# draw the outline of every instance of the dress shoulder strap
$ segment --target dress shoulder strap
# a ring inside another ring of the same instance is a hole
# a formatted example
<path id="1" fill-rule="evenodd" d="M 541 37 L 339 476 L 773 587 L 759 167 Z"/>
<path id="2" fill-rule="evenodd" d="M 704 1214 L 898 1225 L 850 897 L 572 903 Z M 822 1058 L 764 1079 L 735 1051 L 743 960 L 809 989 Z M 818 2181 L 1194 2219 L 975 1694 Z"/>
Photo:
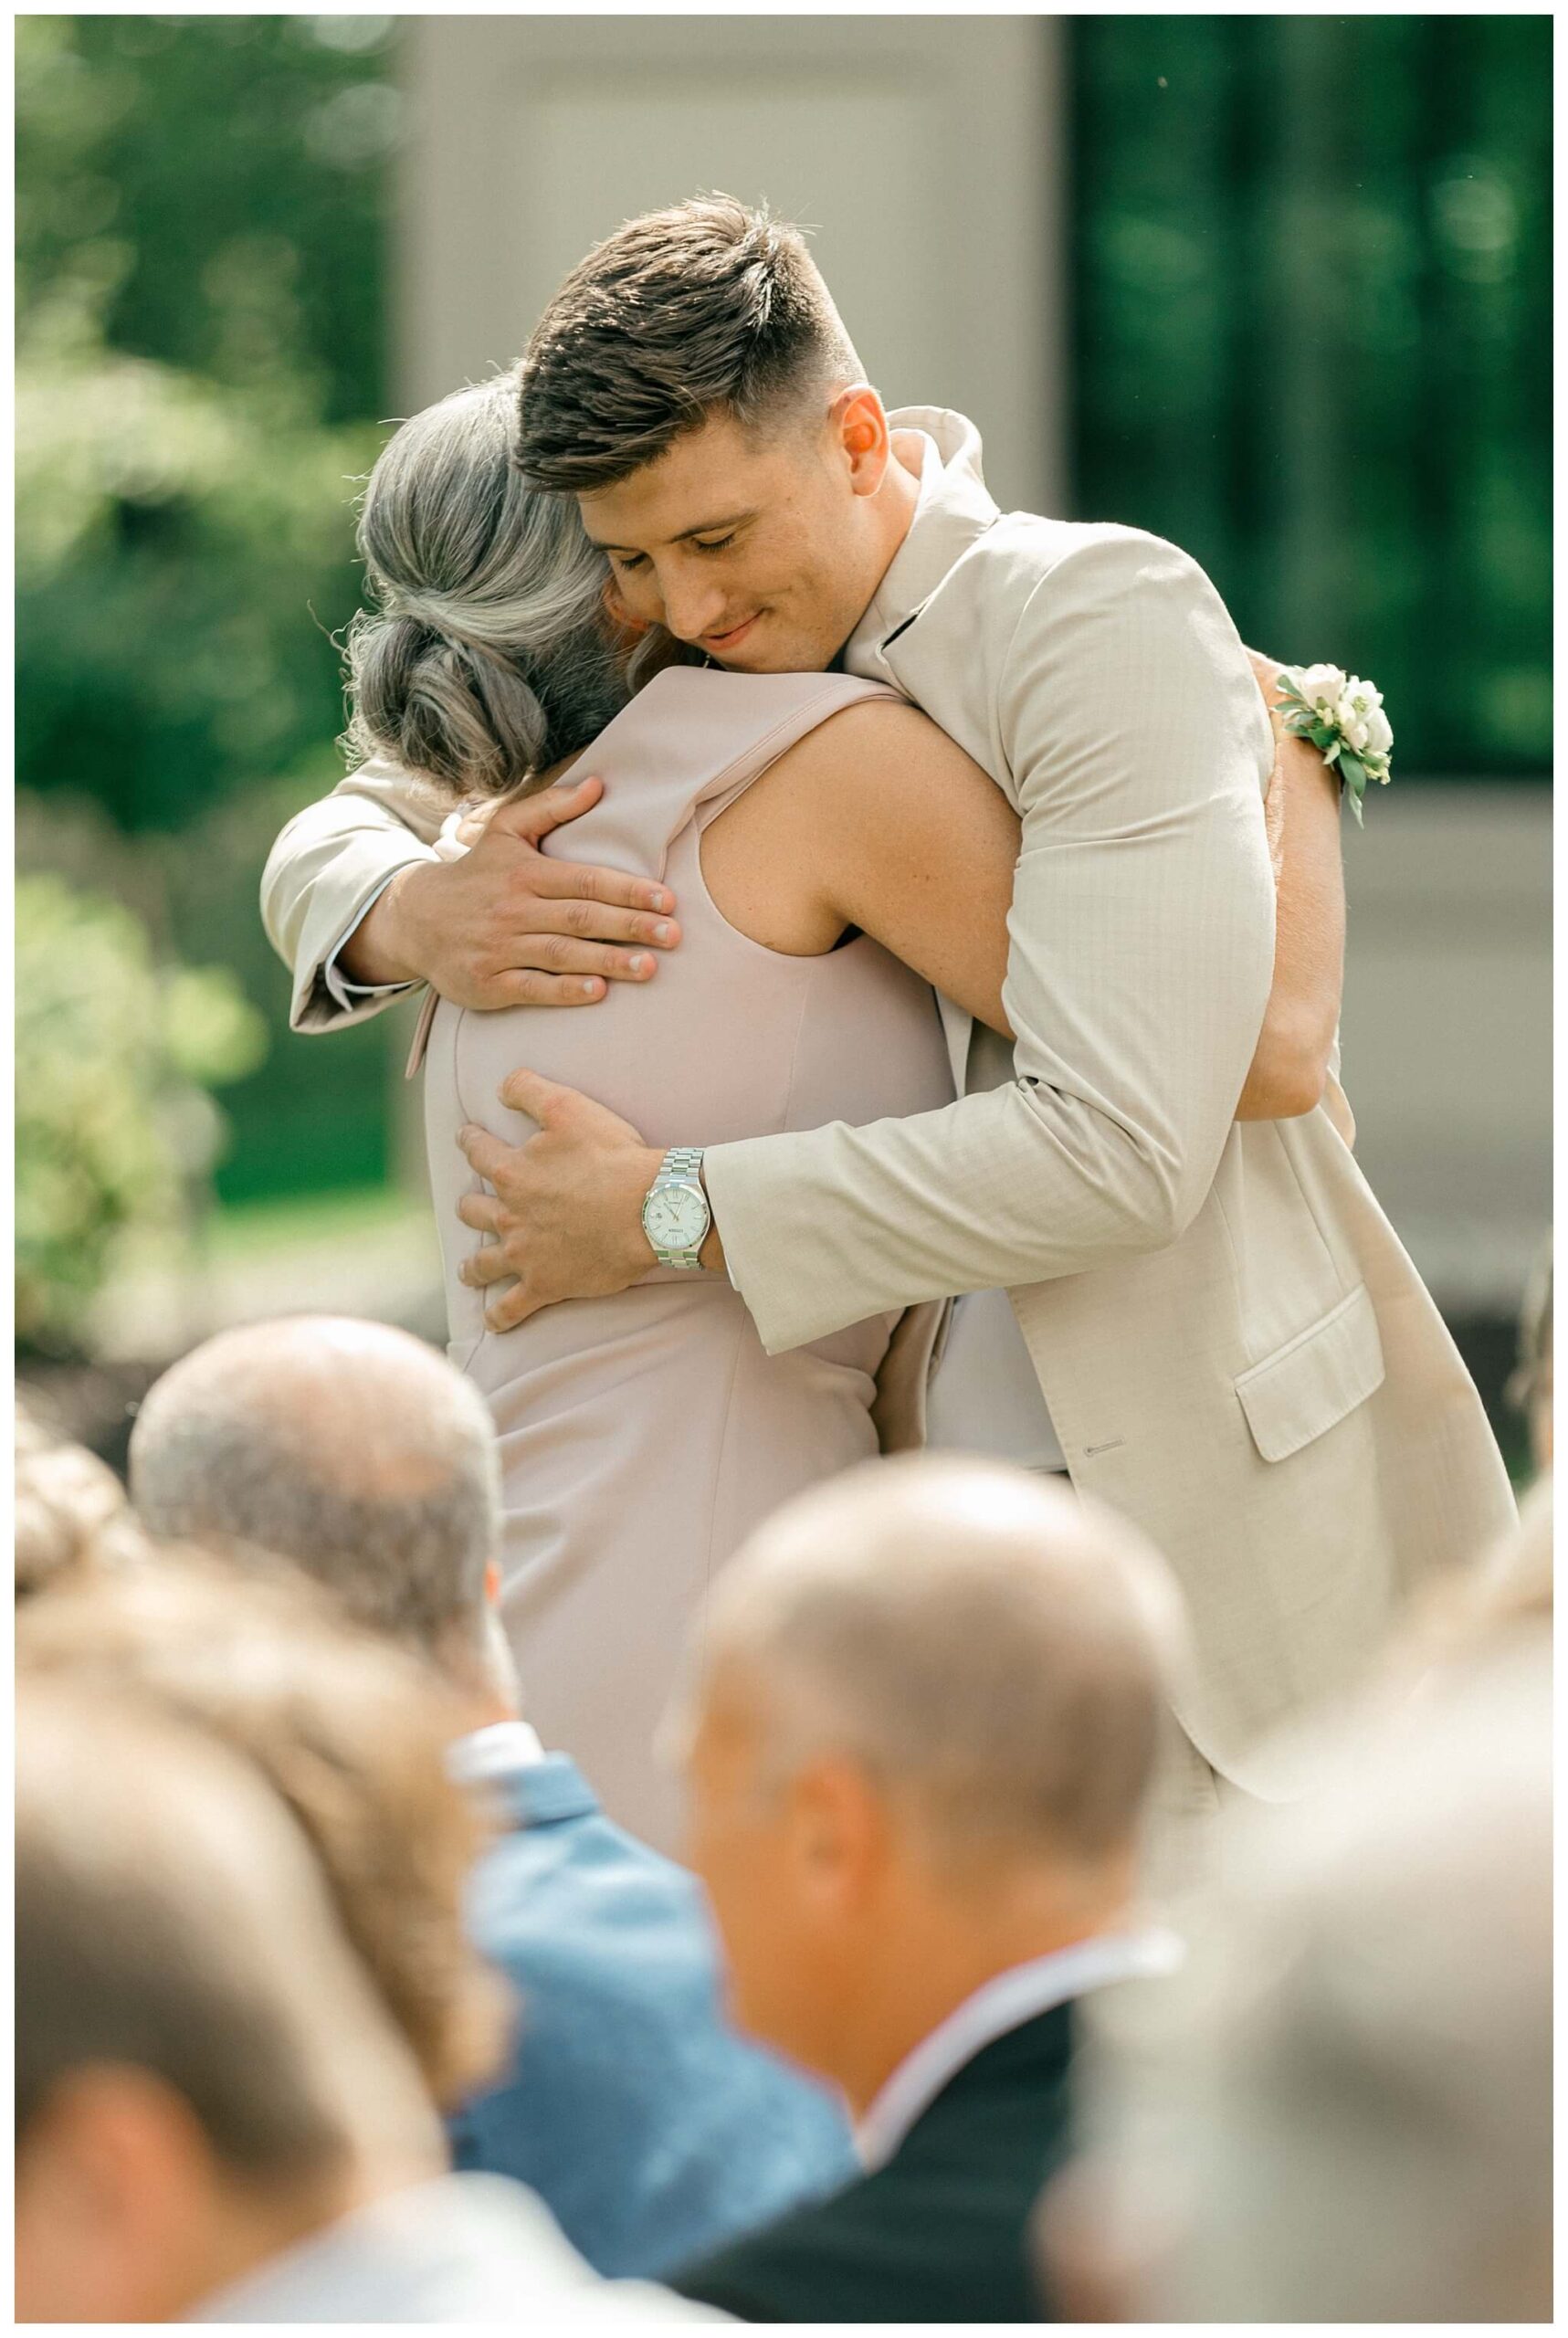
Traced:
<path id="1" fill-rule="evenodd" d="M 605 781 L 605 795 L 589 812 L 551 835 L 544 847 L 563 856 L 659 877 L 674 838 L 697 816 L 705 824 L 807 732 L 851 703 L 898 697 L 886 686 L 835 673 L 749 675 L 678 667 L 655 677 L 563 776 L 597 775 Z"/>
<path id="2" fill-rule="evenodd" d="M 670 668 L 648 683 L 561 776 L 566 780 L 598 775 L 605 793 L 593 808 L 544 838 L 541 849 L 566 859 L 592 863 L 652 878 L 662 877 L 673 840 L 696 818 L 705 826 L 801 738 L 845 707 L 869 700 L 898 700 L 899 693 L 883 684 L 830 672 L 747 676 L 699 668 Z M 438 998 L 429 992 L 418 1019 L 405 1073 L 411 1079 L 420 1067 Z M 453 813 L 434 842 L 441 858 L 458 858 L 468 848 L 457 838 L 462 814 Z"/>

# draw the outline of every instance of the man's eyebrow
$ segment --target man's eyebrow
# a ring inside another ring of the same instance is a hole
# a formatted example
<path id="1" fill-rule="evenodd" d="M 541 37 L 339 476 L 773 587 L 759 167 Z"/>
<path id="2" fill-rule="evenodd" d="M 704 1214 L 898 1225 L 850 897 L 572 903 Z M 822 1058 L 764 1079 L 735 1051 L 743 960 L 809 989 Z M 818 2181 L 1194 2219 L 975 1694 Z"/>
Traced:
<path id="1" fill-rule="evenodd" d="M 754 508 L 697 522 L 667 541 L 671 543 L 681 542 L 700 535 L 733 529 L 757 516 Z M 628 546 L 593 536 L 589 531 L 590 541 L 599 548 L 609 552 L 638 553 L 647 548 Z"/>

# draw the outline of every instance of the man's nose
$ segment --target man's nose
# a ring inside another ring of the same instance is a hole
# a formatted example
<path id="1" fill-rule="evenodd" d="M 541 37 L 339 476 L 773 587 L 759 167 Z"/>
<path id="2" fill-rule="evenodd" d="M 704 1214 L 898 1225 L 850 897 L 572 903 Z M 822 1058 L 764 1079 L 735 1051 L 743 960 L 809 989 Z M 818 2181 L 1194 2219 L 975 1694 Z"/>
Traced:
<path id="1" fill-rule="evenodd" d="M 689 572 L 660 577 L 661 595 L 664 606 L 663 622 L 670 633 L 685 641 L 696 641 L 721 627 L 724 612 L 724 594 L 711 581 Z"/>

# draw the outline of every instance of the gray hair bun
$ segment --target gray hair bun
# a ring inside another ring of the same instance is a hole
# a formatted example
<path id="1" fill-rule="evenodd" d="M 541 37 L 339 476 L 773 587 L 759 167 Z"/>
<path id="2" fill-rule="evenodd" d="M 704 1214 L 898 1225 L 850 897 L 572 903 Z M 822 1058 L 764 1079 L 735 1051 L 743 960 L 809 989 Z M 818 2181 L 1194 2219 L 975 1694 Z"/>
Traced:
<path id="1" fill-rule="evenodd" d="M 549 762 L 550 726 L 539 696 L 518 667 L 410 616 L 375 616 L 362 612 L 350 629 L 349 650 L 354 711 L 351 737 L 362 753 L 383 751 L 447 794 L 458 796 L 504 793 Z"/>
<path id="2" fill-rule="evenodd" d="M 381 613 L 361 612 L 350 627 L 347 648 L 352 718 L 345 742 L 357 755 L 384 752 L 449 796 L 504 794 L 587 745 L 626 700 L 628 686 L 604 615 L 607 563 L 584 533 L 573 499 L 528 488 L 511 460 L 518 389 L 512 375 L 459 392 L 403 425 L 382 453 L 368 486 L 357 539 Z"/>

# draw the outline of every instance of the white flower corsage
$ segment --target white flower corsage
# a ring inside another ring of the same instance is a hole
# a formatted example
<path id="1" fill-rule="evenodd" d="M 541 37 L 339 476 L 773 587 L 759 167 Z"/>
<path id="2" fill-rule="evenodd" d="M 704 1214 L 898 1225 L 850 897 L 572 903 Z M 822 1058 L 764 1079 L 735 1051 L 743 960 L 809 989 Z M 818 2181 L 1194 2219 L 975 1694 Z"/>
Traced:
<path id="1" fill-rule="evenodd" d="M 1288 732 L 1310 740 L 1340 774 L 1358 825 L 1363 823 L 1362 801 L 1369 779 L 1385 785 L 1389 779 L 1393 735 L 1379 690 L 1371 682 L 1325 663 L 1300 669 L 1283 669 L 1276 678 L 1283 695 L 1279 703 Z"/>

